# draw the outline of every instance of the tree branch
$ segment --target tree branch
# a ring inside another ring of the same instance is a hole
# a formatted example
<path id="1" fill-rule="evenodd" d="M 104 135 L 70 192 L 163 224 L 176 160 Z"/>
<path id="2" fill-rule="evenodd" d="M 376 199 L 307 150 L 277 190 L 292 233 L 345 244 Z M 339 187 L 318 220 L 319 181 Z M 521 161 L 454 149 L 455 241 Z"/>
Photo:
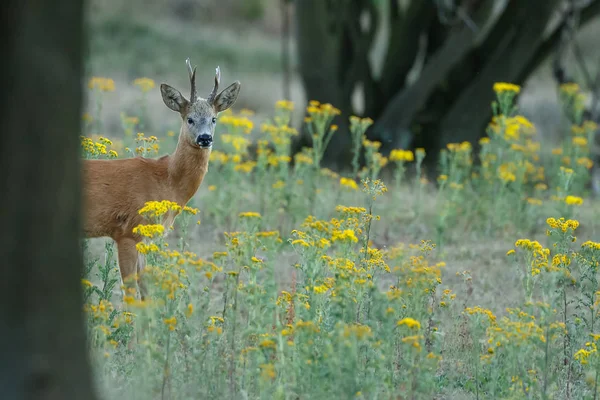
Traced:
<path id="1" fill-rule="evenodd" d="M 492 87 L 494 82 L 501 81 L 520 83 L 524 77 L 523 72 L 534 57 L 531 51 L 542 46 L 543 41 L 539 33 L 544 31 L 552 14 L 556 9 L 559 0 L 549 0 L 541 4 L 529 3 L 525 6 L 514 1 L 509 6 L 494 28 L 495 33 L 503 31 L 503 35 L 492 33 L 492 38 L 498 38 L 502 42 L 495 44 L 495 50 L 489 54 L 482 69 L 462 92 L 451 108 L 447 110 L 445 116 L 440 123 L 439 148 L 452 141 L 463 140 L 475 142 L 483 133 L 491 113 L 489 105 L 494 98 Z M 492 48 L 492 44 L 485 40 L 478 52 Z M 505 32 L 513 30 L 513 36 L 507 36 Z"/>
<path id="2" fill-rule="evenodd" d="M 473 47 L 476 36 L 472 30 L 464 25 L 454 29 L 437 52 L 431 55 L 418 80 L 411 86 L 398 92 L 392 97 L 387 106 L 375 123 L 370 131 L 372 137 L 385 143 L 394 143 L 403 147 L 408 147 L 411 138 L 407 130 L 411 122 L 427 101 L 432 93 L 448 75 L 453 68 L 460 63 Z M 479 7 L 472 18 L 480 26 L 491 15 L 491 8 L 492 7 Z"/>
<path id="3" fill-rule="evenodd" d="M 568 23 L 568 15 L 565 14 L 558 25 L 553 30 L 540 46 L 535 50 L 534 55 L 523 72 L 523 79 L 531 74 L 551 53 L 560 43 L 562 34 Z M 593 20 L 600 15 L 600 1 L 593 1 L 581 10 L 579 23 L 580 27 L 585 25 Z"/>
<path id="4" fill-rule="evenodd" d="M 436 10 L 432 1 L 412 1 L 407 11 L 401 19 L 400 18 L 390 23 L 390 30 L 388 48 L 381 73 L 380 86 L 385 102 L 393 96 L 396 92 L 404 87 L 406 76 L 412 67 L 419 50 L 419 38 L 422 33 L 426 31 L 436 15 Z"/>
<path id="5" fill-rule="evenodd" d="M 352 7 L 346 7 L 343 17 L 346 29 L 348 31 L 353 52 L 352 57 L 347 60 L 348 69 L 342 84 L 344 96 L 350 97 L 357 83 L 362 81 L 365 92 L 365 103 L 367 107 L 365 114 L 369 115 L 372 109 L 378 107 L 380 98 L 377 84 L 374 80 L 369 59 L 369 52 L 375 37 L 379 21 L 378 12 L 373 3 L 369 0 L 357 3 Z M 360 23 L 360 16 L 363 11 L 362 7 L 365 7 L 370 17 L 370 25 L 367 32 L 363 32 Z"/>

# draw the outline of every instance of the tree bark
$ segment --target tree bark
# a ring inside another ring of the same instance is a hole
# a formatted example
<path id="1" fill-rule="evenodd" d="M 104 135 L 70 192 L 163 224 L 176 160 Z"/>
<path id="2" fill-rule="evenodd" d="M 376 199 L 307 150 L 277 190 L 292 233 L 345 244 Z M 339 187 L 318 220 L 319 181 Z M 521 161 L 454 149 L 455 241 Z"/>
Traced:
<path id="1" fill-rule="evenodd" d="M 298 67 L 308 101 L 314 100 L 324 103 L 330 103 L 347 113 L 351 105 L 349 98 L 345 98 L 340 76 L 344 67 L 340 55 L 344 49 L 341 37 L 343 28 L 342 21 L 331 17 L 329 9 L 333 1 L 327 0 L 297 0 L 295 9 L 297 50 L 299 55 Z M 311 142 L 304 131 L 295 147 L 308 146 Z M 344 131 L 347 127 L 346 118 L 336 118 L 336 122 Z M 325 161 L 337 158 L 339 153 L 332 155 L 330 150 Z M 350 143 L 345 140 L 342 146 L 347 147 Z"/>
<path id="2" fill-rule="evenodd" d="M 0 392 L 3 399 L 95 399 L 85 343 L 81 287 L 82 257 L 79 240 L 81 234 L 79 141 L 82 97 L 83 0 L 63 1 L 5 0 L 1 26 L 3 42 L 7 48 L 4 53 L 5 81 L 1 92 L 0 143 L 0 170 L 3 176 L 0 182 L 0 219 L 3 225 L 0 235 L 0 257 L 3 267 L 0 291 Z"/>
<path id="3" fill-rule="evenodd" d="M 298 0 L 295 8 L 297 46 L 299 55 L 299 71 L 309 100 L 316 100 L 324 103 L 328 102 L 338 107 L 348 106 L 347 99 L 343 99 L 338 71 L 342 68 L 340 57 L 342 45 L 340 38 L 340 33 L 342 29 L 342 23 L 331 17 L 328 7 L 329 0 Z"/>
<path id="4" fill-rule="evenodd" d="M 435 5 L 433 1 L 413 1 L 404 15 L 390 11 L 390 30 L 388 47 L 388 51 L 385 58 L 381 75 L 381 86 L 384 99 L 387 102 L 395 94 L 404 87 L 407 75 L 413 66 L 419 50 L 419 39 L 422 33 L 428 30 L 430 25 L 433 21 L 436 14 Z M 375 118 L 373 114 L 368 117 Z M 392 0 L 395 4 L 398 0 Z"/>

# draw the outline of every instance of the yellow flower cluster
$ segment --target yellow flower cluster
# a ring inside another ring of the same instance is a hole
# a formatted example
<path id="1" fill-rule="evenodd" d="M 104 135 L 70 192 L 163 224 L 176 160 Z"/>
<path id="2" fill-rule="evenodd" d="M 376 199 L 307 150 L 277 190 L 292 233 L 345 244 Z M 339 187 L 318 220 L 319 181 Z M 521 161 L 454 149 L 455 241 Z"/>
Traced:
<path id="1" fill-rule="evenodd" d="M 292 101 L 284 100 L 280 100 L 276 102 L 275 107 L 276 109 L 280 109 L 289 111 L 293 111 L 294 107 L 294 103 Z"/>
<path id="2" fill-rule="evenodd" d="M 329 116 L 340 115 L 341 111 L 328 103 L 321 104 L 319 101 L 311 100 L 307 108 L 307 112 L 314 118 L 322 115 Z"/>
<path id="3" fill-rule="evenodd" d="M 303 164 L 312 165 L 313 163 L 313 159 L 311 155 L 310 155 L 305 152 L 299 152 L 294 155 L 294 160 L 296 164 Z"/>
<path id="4" fill-rule="evenodd" d="M 530 265 L 532 269 L 531 273 L 533 277 L 534 276 L 540 273 L 542 268 L 548 268 L 548 258 L 550 255 L 550 251 L 548 248 L 544 248 L 538 241 L 532 241 L 528 239 L 520 239 L 515 242 L 515 246 L 528 250 L 531 255 Z"/>
<path id="5" fill-rule="evenodd" d="M 155 81 L 151 79 L 146 77 L 141 77 L 143 78 L 138 78 L 133 81 L 134 85 L 139 87 L 144 93 L 149 91 L 155 87 Z"/>
<path id="6" fill-rule="evenodd" d="M 142 236 L 149 238 L 153 238 L 164 235 L 164 226 L 159 224 L 151 224 L 149 225 L 139 225 L 133 228 L 133 233 Z"/>
<path id="7" fill-rule="evenodd" d="M 488 319 L 489 323 L 493 325 L 496 321 L 496 316 L 488 309 L 487 309 L 477 306 L 473 307 L 469 307 L 465 308 L 465 312 L 470 315 L 485 315 Z"/>
<path id="8" fill-rule="evenodd" d="M 291 142 L 291 137 L 299 134 L 295 128 L 289 126 L 287 122 L 279 121 L 282 122 L 276 125 L 269 123 L 264 123 L 261 127 L 261 131 L 268 134 L 270 139 L 275 146 L 280 148 L 286 146 L 288 146 Z"/>
<path id="9" fill-rule="evenodd" d="M 467 152 L 471 151 L 472 148 L 471 143 L 464 141 L 466 142 L 458 143 L 450 143 L 446 145 L 447 149 L 452 152 Z"/>
<path id="10" fill-rule="evenodd" d="M 232 146 L 236 154 L 246 154 L 248 146 L 250 145 L 250 140 L 244 137 L 239 135 L 229 134 L 222 134 L 221 139 L 223 143 L 228 144 Z M 240 159 L 238 162 L 242 160 Z"/>
<path id="11" fill-rule="evenodd" d="M 591 249 L 600 250 L 600 243 L 597 242 L 587 241 L 580 246 L 583 248 L 587 248 Z"/>
<path id="12" fill-rule="evenodd" d="M 340 230 L 335 229 L 332 233 L 331 241 L 334 242 L 339 241 L 358 242 L 358 238 L 357 238 L 355 233 L 354 230 L 350 229 Z"/>
<path id="13" fill-rule="evenodd" d="M 377 150 L 381 147 L 381 142 L 377 141 L 372 141 L 365 138 L 363 138 L 362 145 L 363 145 L 365 149 L 372 149 L 376 151 Z"/>
<path id="14" fill-rule="evenodd" d="M 341 205 L 337 205 L 339 206 L 336 206 L 336 211 L 341 213 L 344 214 L 361 214 L 366 213 L 367 210 L 363 207 L 349 207 Z"/>
<path id="15" fill-rule="evenodd" d="M 498 93 L 507 92 L 519 93 L 521 88 L 517 85 L 511 83 L 499 82 L 498 82 L 493 85 L 493 90 Z"/>
<path id="16" fill-rule="evenodd" d="M 569 195 L 565 197 L 565 203 L 568 205 L 579 205 L 583 204 L 583 199 L 580 197 Z"/>
<path id="17" fill-rule="evenodd" d="M 575 83 L 564 83 L 560 85 L 560 89 L 563 93 L 571 95 L 578 93 L 580 89 L 579 85 Z"/>
<path id="18" fill-rule="evenodd" d="M 558 229 L 562 231 L 562 232 L 566 232 L 570 229 L 574 231 L 578 228 L 579 224 L 578 220 L 570 220 L 572 219 L 566 220 L 562 217 L 558 219 L 552 218 L 547 218 L 546 222 L 550 228 L 554 229 Z"/>
<path id="19" fill-rule="evenodd" d="M 532 122 L 522 115 L 518 115 L 511 117 L 507 117 L 503 115 L 498 115 L 493 117 L 489 125 L 489 127 L 492 133 L 498 135 L 502 134 L 502 138 L 507 142 L 512 144 L 510 149 L 517 151 L 533 154 L 540 150 L 540 143 L 532 142 L 530 138 L 536 133 L 535 127 Z"/>
<path id="20" fill-rule="evenodd" d="M 158 217 L 162 216 L 168 212 L 172 211 L 178 214 L 183 209 L 180 205 L 174 202 L 167 200 L 160 201 L 154 201 L 146 202 L 143 208 L 138 211 L 139 214 L 148 217 Z"/>
<path id="21" fill-rule="evenodd" d="M 406 318 L 398 321 L 396 325 L 401 326 L 405 325 L 410 329 L 420 330 L 421 326 L 420 322 L 412 318 Z"/>
<path id="22" fill-rule="evenodd" d="M 531 341 L 545 343 L 546 339 L 543 328 L 536 324 L 534 320 L 524 321 L 519 320 L 515 321 L 507 317 L 503 317 L 496 326 L 491 327 L 488 332 L 488 343 L 493 344 L 497 348 L 509 345 L 517 347 Z"/>
<path id="23" fill-rule="evenodd" d="M 140 242 L 136 244 L 136 249 L 139 253 L 144 254 L 153 253 L 157 253 L 161 250 L 160 249 L 156 244 L 152 243 L 148 244 L 141 242 Z"/>
<path id="24" fill-rule="evenodd" d="M 414 161 L 414 156 L 413 152 L 409 150 L 395 149 L 390 152 L 389 160 L 395 162 L 410 162 Z"/>
<path id="25" fill-rule="evenodd" d="M 92 139 L 85 137 L 81 136 L 81 144 L 84 151 L 92 156 L 104 154 L 108 154 L 107 153 L 106 145 L 96 142 L 95 144 Z"/>
<path id="26" fill-rule="evenodd" d="M 402 342 L 408 344 L 413 347 L 420 351 L 421 350 L 421 346 L 420 342 L 423 338 L 423 335 L 415 335 L 411 336 L 408 336 L 401 339 Z"/>
<path id="27" fill-rule="evenodd" d="M 136 142 L 138 145 L 135 150 L 136 154 L 140 155 L 144 157 L 148 155 L 153 152 L 154 154 L 158 154 L 159 148 L 160 150 L 159 140 L 156 136 L 152 136 L 146 137 L 143 132 L 138 132 L 136 136 Z"/>
<path id="28" fill-rule="evenodd" d="M 587 147 L 588 143 L 587 139 L 583 137 L 581 137 L 575 136 L 577 137 L 573 137 L 572 140 L 573 145 L 581 147 Z"/>
<path id="29" fill-rule="evenodd" d="M 226 114 L 222 114 L 219 119 L 219 123 L 234 129 L 236 131 L 240 131 L 245 134 L 250 134 L 254 126 L 253 122 L 249 118 L 242 116 L 237 116 Z"/>
<path id="30" fill-rule="evenodd" d="M 174 316 L 172 316 L 172 317 L 164 319 L 163 321 L 165 325 L 167 325 L 169 330 L 172 331 L 174 331 L 176 327 L 177 323 L 177 318 Z"/>
<path id="31" fill-rule="evenodd" d="M 196 214 L 200 211 L 196 208 L 191 207 L 187 206 L 184 206 L 183 211 L 191 215 L 198 215 Z"/>
<path id="32" fill-rule="evenodd" d="M 363 180 L 363 191 L 371 196 L 374 201 L 378 196 L 382 195 L 388 191 L 387 187 L 382 181 L 378 179 L 374 180 L 369 180 L 371 179 L 367 178 Z"/>
<path id="33" fill-rule="evenodd" d="M 97 89 L 103 92 L 113 92 L 115 89 L 115 83 L 113 79 L 102 77 L 92 77 L 87 84 L 90 89 Z"/>
<path id="34" fill-rule="evenodd" d="M 92 304 L 88 304 L 84 306 L 84 311 L 90 314 L 91 317 L 97 321 L 106 322 L 109 320 L 111 314 L 114 310 L 113 304 L 106 300 L 101 299 L 97 305 Z"/>
<path id="35" fill-rule="evenodd" d="M 112 146 L 113 142 L 109 139 L 104 137 L 99 137 L 95 143 L 93 139 L 83 136 L 81 136 L 81 145 L 85 155 L 93 158 L 97 157 L 101 155 L 106 155 L 110 158 L 118 158 L 118 153 L 114 150 L 108 150 L 108 146 Z"/>
<path id="36" fill-rule="evenodd" d="M 243 212 L 238 215 L 241 218 L 249 218 L 247 219 L 256 218 L 261 218 L 261 217 L 260 213 L 256 212 Z"/>
<path id="37" fill-rule="evenodd" d="M 357 190 L 358 188 L 358 186 L 355 180 L 349 178 L 343 177 L 341 177 L 339 182 L 342 187 L 348 188 L 352 190 Z"/>
<path id="38" fill-rule="evenodd" d="M 393 267 L 392 272 L 402 277 L 401 283 L 404 285 L 404 290 L 412 295 L 422 295 L 422 293 L 433 293 L 441 282 L 442 268 L 446 265 L 442 262 L 430 265 L 425 256 L 429 250 L 422 248 L 419 254 L 409 256 L 408 259 L 402 260 L 401 264 Z M 395 293 L 388 293 L 389 296 Z"/>

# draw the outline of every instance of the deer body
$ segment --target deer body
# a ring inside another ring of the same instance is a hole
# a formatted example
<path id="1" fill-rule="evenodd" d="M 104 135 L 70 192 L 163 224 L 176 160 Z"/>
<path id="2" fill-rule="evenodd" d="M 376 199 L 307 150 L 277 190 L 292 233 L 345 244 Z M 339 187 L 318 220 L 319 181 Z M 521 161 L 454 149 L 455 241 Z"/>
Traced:
<path id="1" fill-rule="evenodd" d="M 133 233 L 133 228 L 140 224 L 149 223 L 138 212 L 146 202 L 168 200 L 178 203 L 181 207 L 185 206 L 197 191 L 207 171 L 217 114 L 232 106 L 239 94 L 240 84 L 235 82 L 217 95 L 220 73 L 217 67 L 214 89 L 206 100 L 196 96 L 195 83 L 195 72 L 187 60 L 192 89 L 190 100 L 185 99 L 179 91 L 165 84 L 161 84 L 161 94 L 167 107 L 180 113 L 182 121 L 177 147 L 173 154 L 154 159 L 140 157 L 111 160 L 83 160 L 83 189 L 84 233 L 86 238 L 111 237 L 117 244 L 119 266 L 123 282 L 142 270 L 145 264 L 143 256 L 137 252 L 136 245 L 143 238 Z M 176 216 L 169 212 L 162 222 L 168 228 Z M 146 291 L 140 281 L 140 291 L 143 299 Z"/>
<path id="2" fill-rule="evenodd" d="M 209 150 L 190 149 L 197 154 L 181 155 L 177 153 L 157 159 L 148 159 L 140 157 L 117 160 L 84 160 L 83 172 L 86 183 L 84 190 L 84 209 L 87 217 L 84 226 L 85 235 L 89 238 L 109 236 L 116 241 L 122 237 L 132 236 L 133 227 L 146 222 L 137 212 L 149 201 L 170 200 L 183 206 L 188 203 L 199 187 L 208 169 Z M 181 163 L 178 158 L 185 157 L 185 162 Z M 169 225 L 171 221 L 164 220 L 164 224 Z M 186 165 L 190 165 L 190 169 L 185 169 Z"/>

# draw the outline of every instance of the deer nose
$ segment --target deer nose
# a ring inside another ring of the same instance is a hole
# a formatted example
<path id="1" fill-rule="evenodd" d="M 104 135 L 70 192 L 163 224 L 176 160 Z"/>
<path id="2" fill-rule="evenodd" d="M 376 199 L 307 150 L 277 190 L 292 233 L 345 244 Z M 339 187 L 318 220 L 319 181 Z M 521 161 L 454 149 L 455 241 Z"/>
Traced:
<path id="1" fill-rule="evenodd" d="M 207 148 L 211 146 L 213 141 L 212 135 L 208 134 L 201 134 L 197 137 L 196 142 L 199 146 L 203 148 Z"/>

